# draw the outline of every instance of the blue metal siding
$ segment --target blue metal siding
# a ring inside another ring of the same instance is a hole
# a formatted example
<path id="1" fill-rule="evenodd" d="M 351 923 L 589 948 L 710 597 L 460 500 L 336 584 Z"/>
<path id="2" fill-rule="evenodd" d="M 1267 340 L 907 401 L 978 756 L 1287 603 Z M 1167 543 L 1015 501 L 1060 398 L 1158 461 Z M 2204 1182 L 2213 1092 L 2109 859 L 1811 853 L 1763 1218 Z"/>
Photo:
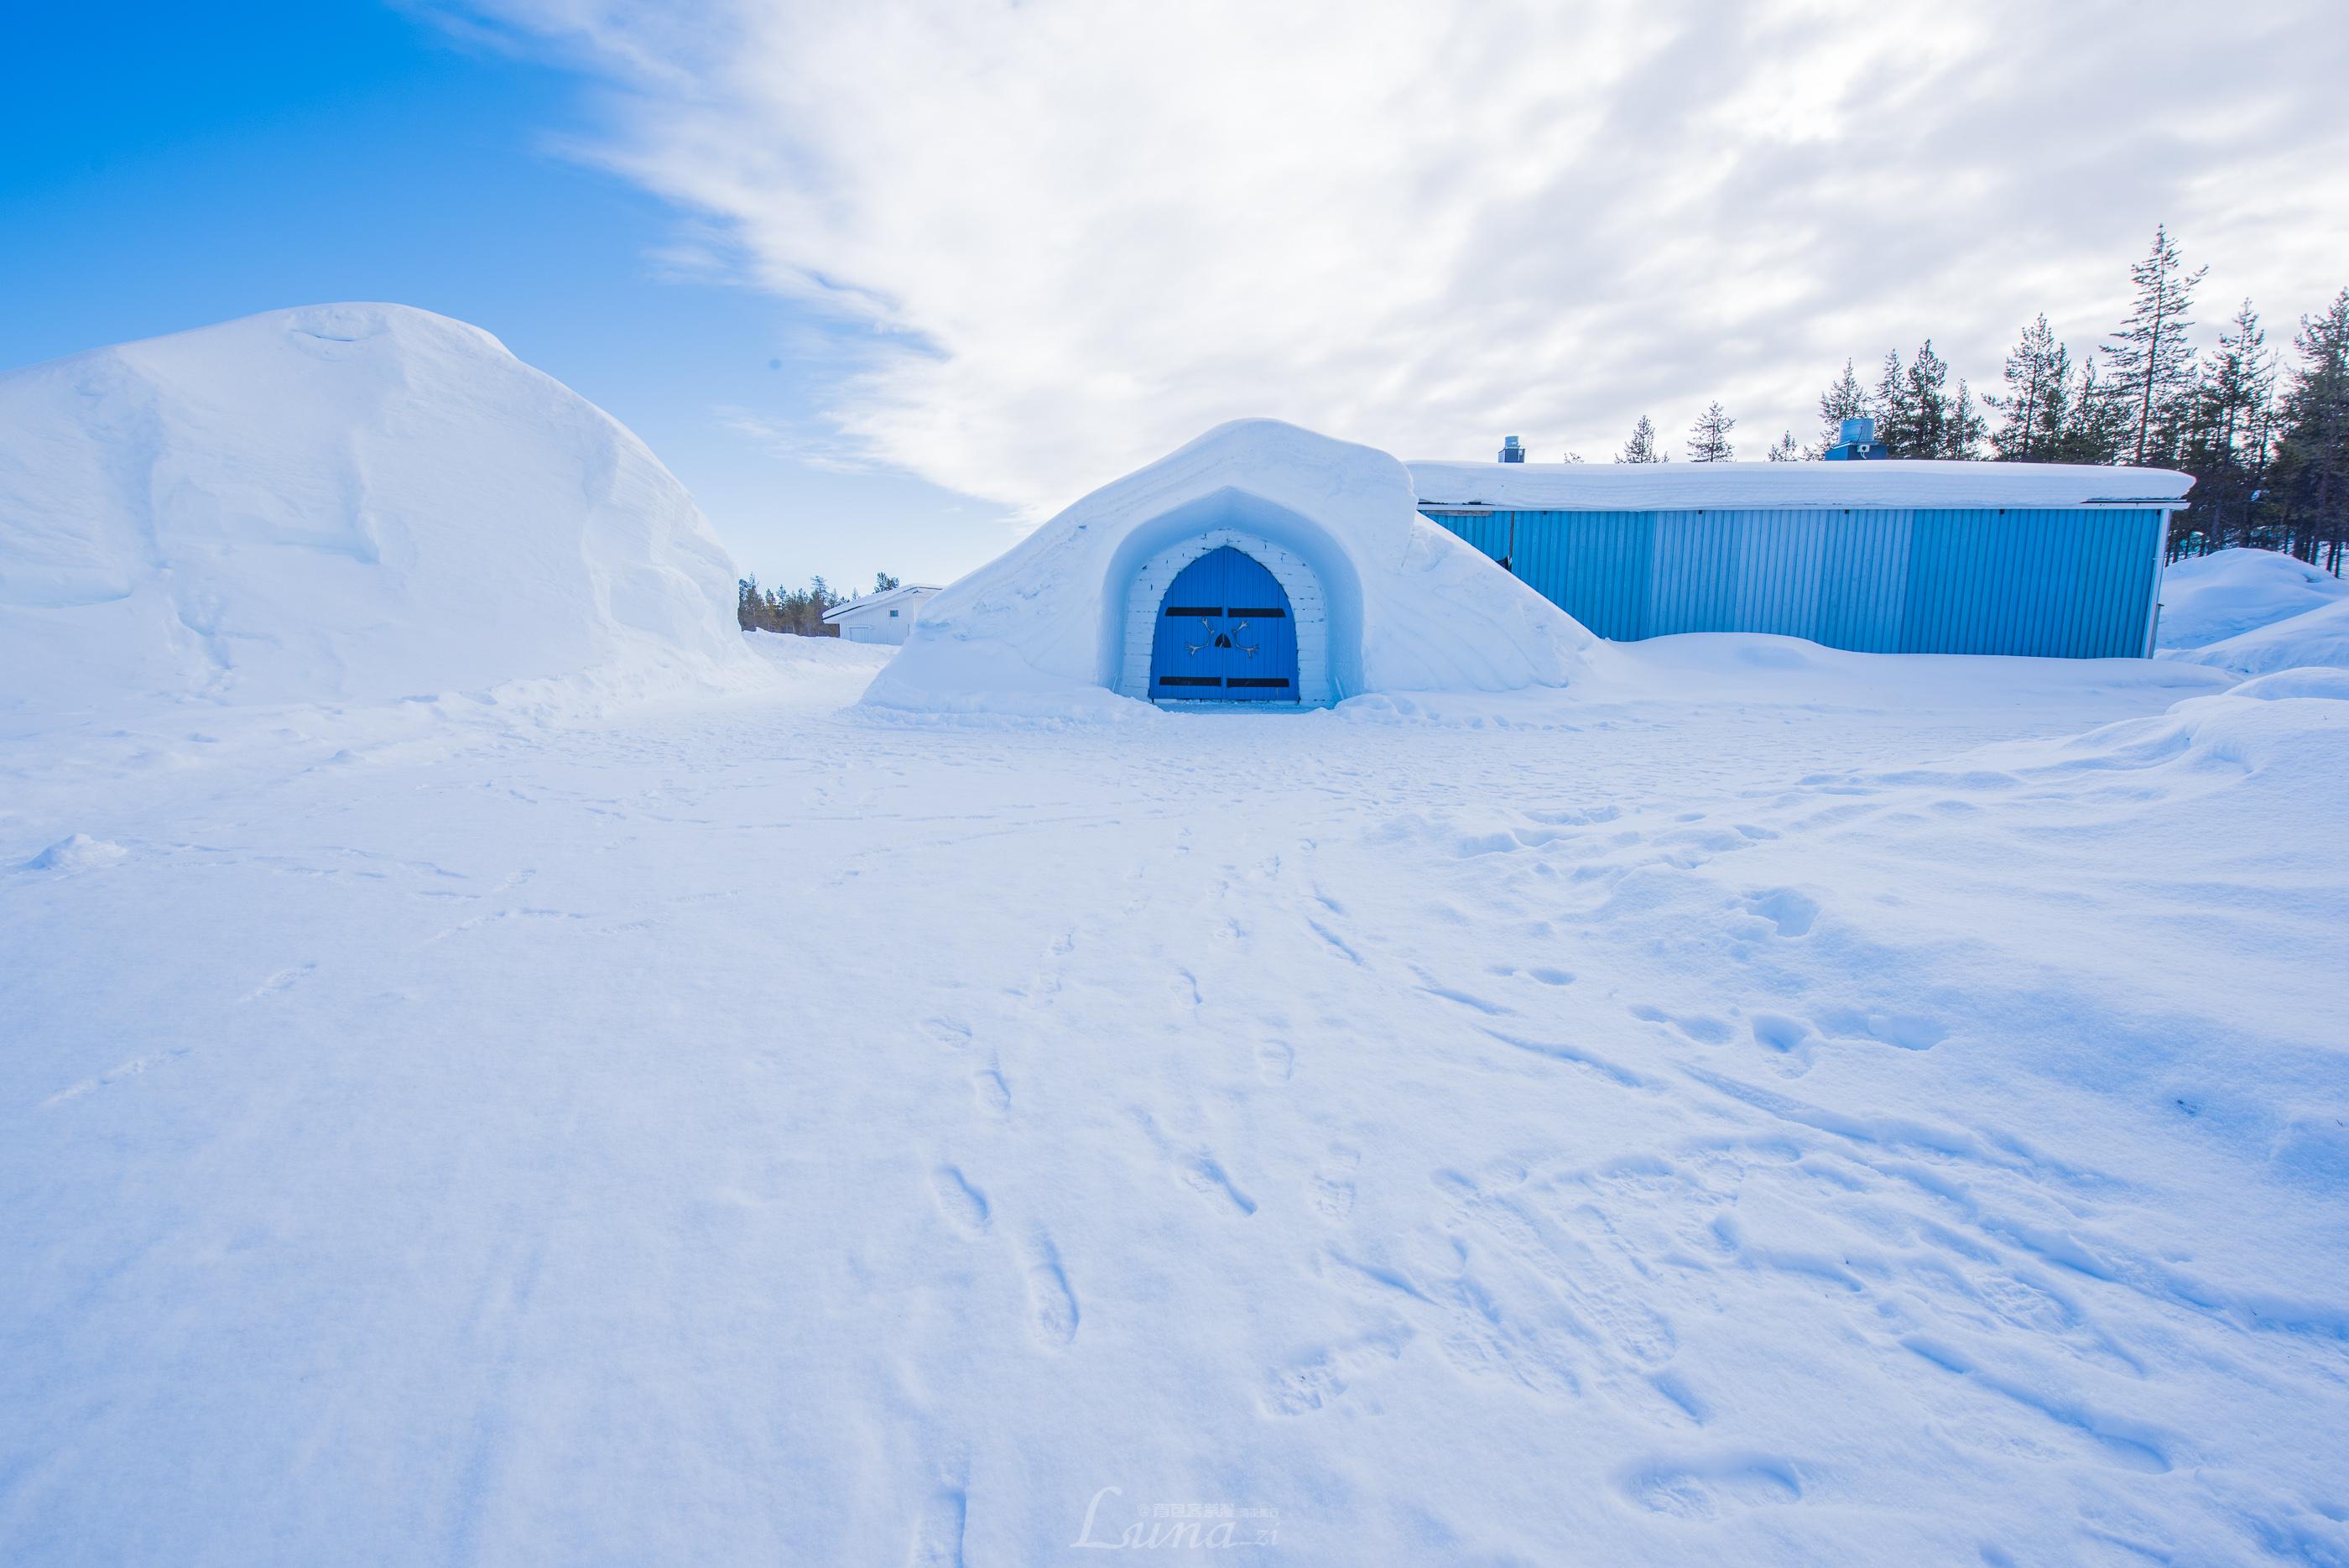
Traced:
<path id="1" fill-rule="evenodd" d="M 1510 556 L 1516 575 L 1599 635 L 1619 640 L 1697 631 L 1774 632 L 1862 651 L 2021 654 L 2063 657 L 2137 657 L 2144 651 L 2163 514 L 2158 509 L 2013 509 L 1744 511 L 1435 513 L 1433 518 L 1495 560 Z"/>
<path id="2" fill-rule="evenodd" d="M 1899 648 L 1912 552 L 1913 516 L 1904 510 L 1854 514 L 1837 511 L 1816 514 L 1826 539 L 1816 640 L 1830 646 L 1864 651 L 1892 652 Z"/>
<path id="3" fill-rule="evenodd" d="M 1646 635 L 1654 636 L 1713 629 L 1733 623 L 1736 595 L 1734 538 L 1703 513 L 1681 512 L 1655 514 L 1654 550 L 1651 569 L 1651 592 Z"/>
<path id="4" fill-rule="evenodd" d="M 1547 513 L 1515 514 L 1517 573 L 1555 602 L 1574 607 L 1568 611 L 1600 636 L 1630 641 L 1650 634 L 1646 628 L 1651 587 L 1652 519 L 1647 513 L 1577 513 L 1571 529 L 1554 526 Z"/>

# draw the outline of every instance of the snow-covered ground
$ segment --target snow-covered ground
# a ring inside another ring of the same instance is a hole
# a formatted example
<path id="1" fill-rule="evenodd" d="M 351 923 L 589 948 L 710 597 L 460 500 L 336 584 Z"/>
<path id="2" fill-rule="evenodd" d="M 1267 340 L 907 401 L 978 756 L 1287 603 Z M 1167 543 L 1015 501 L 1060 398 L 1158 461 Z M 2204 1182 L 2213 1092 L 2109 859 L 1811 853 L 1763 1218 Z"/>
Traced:
<path id="1" fill-rule="evenodd" d="M 2231 548 L 2168 564 L 2163 576 L 2158 638 L 2163 649 L 2199 649 L 2348 599 L 2349 585 L 2313 565 L 2276 551 Z"/>
<path id="2" fill-rule="evenodd" d="M 2349 668 L 2349 584 L 2313 566 L 2281 553 L 2249 549 L 2230 549 L 2170 565 L 2165 576 L 2159 639 L 2163 657 L 2256 677 L 2304 668 Z"/>
<path id="3" fill-rule="evenodd" d="M 7 1038 L 0 1147 L 0 1555 L 7 1563 L 1033 1563 L 1120 1541 L 1274 1540 L 1262 1560 L 1317 1563 L 2349 1562 L 2349 1093 L 2337 990 L 2349 905 L 2349 676 L 2292 674 L 2226 696 L 2237 675 L 2184 663 L 1868 658 L 1774 639 L 1687 638 L 1617 649 L 1568 691 L 1361 701 L 1332 712 L 1151 715 L 1123 724 L 923 720 L 850 706 L 889 650 L 758 637 L 773 683 L 560 727 L 461 703 L 223 712 L 17 733 L 0 762 L 0 1009 Z"/>

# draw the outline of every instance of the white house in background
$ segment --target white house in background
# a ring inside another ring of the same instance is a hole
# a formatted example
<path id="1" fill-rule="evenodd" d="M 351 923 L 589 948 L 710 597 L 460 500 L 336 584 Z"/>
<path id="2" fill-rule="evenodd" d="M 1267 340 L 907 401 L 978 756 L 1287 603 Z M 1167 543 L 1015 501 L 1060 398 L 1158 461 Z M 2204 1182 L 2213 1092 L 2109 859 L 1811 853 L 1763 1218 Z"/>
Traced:
<path id="1" fill-rule="evenodd" d="M 936 586 L 908 585 L 844 602 L 823 613 L 824 622 L 836 627 L 843 640 L 865 643 L 904 644 L 923 602 L 941 590 Z"/>

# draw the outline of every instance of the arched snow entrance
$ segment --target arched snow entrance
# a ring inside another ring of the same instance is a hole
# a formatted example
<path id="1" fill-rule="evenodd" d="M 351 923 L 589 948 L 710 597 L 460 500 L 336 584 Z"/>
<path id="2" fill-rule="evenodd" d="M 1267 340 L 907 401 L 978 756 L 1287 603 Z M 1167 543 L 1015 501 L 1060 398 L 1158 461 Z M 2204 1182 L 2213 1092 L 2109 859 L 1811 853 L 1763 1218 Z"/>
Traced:
<path id="1" fill-rule="evenodd" d="M 903 649 L 865 691 L 864 705 L 902 711 L 1049 717 L 1113 716 L 1151 701 L 1159 620 L 1177 576 L 1217 549 L 1235 550 L 1272 576 L 1286 602 L 1296 647 L 1295 703 L 1313 707 L 1382 691 L 1498 691 L 1568 683 L 1582 670 L 1590 634 L 1477 551 L 1421 516 L 1409 473 L 1391 456 L 1273 421 L 1246 421 L 1220 426 L 1181 450 L 1080 499 L 1009 550 L 926 603 Z M 1217 608 L 1266 608 L 1217 597 Z"/>
<path id="2" fill-rule="evenodd" d="M 1153 701 L 1268 701 L 1294 703 L 1298 699 L 1296 629 L 1287 595 L 1275 576 L 1251 556 L 1233 546 L 1222 545 L 1192 561 L 1173 579 L 1158 612 L 1154 630 L 1150 691 Z"/>
<path id="3" fill-rule="evenodd" d="M 1207 607 L 1176 602 L 1171 592 L 1186 572 L 1223 552 L 1237 556 L 1278 588 L 1295 662 L 1291 688 L 1192 689 L 1192 700 L 1275 700 L 1322 705 L 1335 700 L 1330 676 L 1329 605 L 1319 576 L 1302 557 L 1258 535 L 1230 526 L 1215 526 L 1186 538 L 1150 557 L 1132 578 L 1125 608 L 1124 659 L 1117 690 L 1124 695 L 1150 700 L 1183 696 L 1179 690 L 1161 690 L 1153 678 L 1156 672 L 1188 673 L 1179 669 L 1157 670 L 1163 612 L 1170 607 Z M 1249 678 L 1247 670 L 1218 670 L 1195 673 Z M 1215 607 L 1249 609 L 1272 606 L 1219 604 Z"/>

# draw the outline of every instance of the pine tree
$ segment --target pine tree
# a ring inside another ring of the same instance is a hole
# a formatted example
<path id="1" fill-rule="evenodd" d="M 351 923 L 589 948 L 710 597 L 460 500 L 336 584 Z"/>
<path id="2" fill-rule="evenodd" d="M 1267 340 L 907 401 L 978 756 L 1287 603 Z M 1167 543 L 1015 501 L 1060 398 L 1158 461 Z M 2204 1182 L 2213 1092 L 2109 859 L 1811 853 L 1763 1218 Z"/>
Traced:
<path id="1" fill-rule="evenodd" d="M 2015 348 L 2007 356 L 2004 370 L 2005 393 L 1983 395 L 1982 404 L 2002 416 L 2001 429 L 1990 439 L 1999 460 L 2013 462 L 2049 462 L 2064 419 L 2072 377 L 2067 348 L 2054 338 L 2044 312 L 2024 330 Z"/>
<path id="2" fill-rule="evenodd" d="M 1691 461 L 1703 462 L 1728 461 L 1733 457 L 1733 449 L 1729 440 L 1729 433 L 1737 421 L 1726 415 L 1718 400 L 1713 400 L 1694 424 L 1686 441 L 1687 454 Z"/>
<path id="3" fill-rule="evenodd" d="M 1957 394 L 1950 402 L 1946 421 L 1943 456 L 1953 460 L 1974 461 L 1982 458 L 1982 447 L 1987 432 L 1987 422 L 1977 410 L 1968 383 L 1961 378 Z"/>
<path id="4" fill-rule="evenodd" d="M 1912 457 L 1919 421 L 1914 406 L 1909 377 L 1901 365 L 1898 352 L 1887 354 L 1877 387 L 1869 401 L 1875 418 L 1877 441 L 1889 457 Z"/>
<path id="5" fill-rule="evenodd" d="M 2129 409 L 2124 393 L 2100 379 L 2096 357 L 2091 352 L 2083 362 L 2049 452 L 2054 462 L 2108 465 L 2120 462 L 2127 437 Z"/>
<path id="6" fill-rule="evenodd" d="M 1648 416 L 1642 415 L 1638 421 L 1629 441 L 1614 461 L 1619 463 L 1652 463 L 1671 461 L 1659 449 L 1653 425 Z"/>
<path id="7" fill-rule="evenodd" d="M 1775 462 L 1801 461 L 1805 455 L 1804 451 L 1797 444 L 1792 431 L 1788 430 L 1783 432 L 1781 437 L 1767 449 L 1765 454 L 1768 461 Z"/>
<path id="8" fill-rule="evenodd" d="M 2148 256 L 2130 268 L 2136 296 L 2127 319 L 2105 348 L 2110 359 L 2115 385 L 2125 393 L 2129 411 L 2128 462 L 2137 467 L 2166 455 L 2164 434 L 2177 427 L 2183 400 L 2191 389 L 2194 351 L 2186 339 L 2192 294 L 2207 272 L 2207 266 L 2187 274 L 2164 226 L 2158 226 Z"/>
<path id="9" fill-rule="evenodd" d="M 884 572 L 875 572 L 874 593 L 887 592 L 895 589 L 901 586 L 900 578 Z"/>
<path id="10" fill-rule="evenodd" d="M 2302 317 L 2293 345 L 2298 357 L 2282 400 L 2282 431 L 2273 477 L 2293 552 L 2314 563 L 2322 546 L 2328 547 L 2330 569 L 2339 573 L 2344 543 L 2349 543 L 2349 289 L 2344 289 L 2322 316 Z"/>
<path id="11" fill-rule="evenodd" d="M 1944 391 L 1947 376 L 1947 364 L 1934 352 L 1928 337 L 1907 371 L 1907 402 L 1909 421 L 1904 444 L 1890 451 L 1893 457 L 1938 458 L 1949 455 L 1951 408 Z"/>
<path id="12" fill-rule="evenodd" d="M 1814 447 L 1806 451 L 1805 456 L 1818 457 L 1842 441 L 1842 422 L 1847 419 L 1870 416 L 1873 410 L 1868 392 L 1857 379 L 1853 362 L 1848 358 L 1839 378 L 1822 393 L 1817 403 L 1822 432 Z"/>
<path id="13" fill-rule="evenodd" d="M 2186 412 L 2178 461 L 2196 479 L 2189 514 L 2209 543 L 2222 542 L 2232 530 L 2239 545 L 2251 544 L 2254 497 L 2264 476 L 2270 456 L 2274 369 L 2265 348 L 2265 334 L 2251 301 L 2247 298 L 2196 381 Z"/>

